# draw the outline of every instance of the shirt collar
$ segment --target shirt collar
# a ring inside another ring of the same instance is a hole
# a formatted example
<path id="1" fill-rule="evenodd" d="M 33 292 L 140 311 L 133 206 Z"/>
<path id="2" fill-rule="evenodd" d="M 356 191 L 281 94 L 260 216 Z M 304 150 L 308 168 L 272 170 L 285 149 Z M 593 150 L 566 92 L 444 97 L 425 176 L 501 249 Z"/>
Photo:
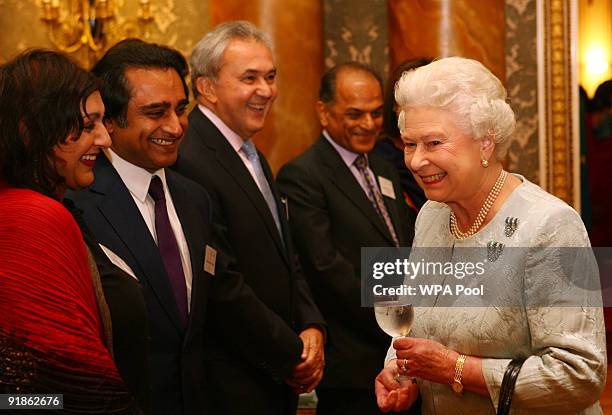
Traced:
<path id="1" fill-rule="evenodd" d="M 341 146 L 334 141 L 326 130 L 323 130 L 323 135 L 327 140 L 335 149 L 341 157 L 345 164 L 350 168 L 352 167 L 355 161 L 360 154 L 351 151 Z M 365 154 L 366 159 L 367 161 L 367 154 Z"/>
<path id="2" fill-rule="evenodd" d="M 135 165 L 123 159 L 110 149 L 106 149 L 105 154 L 113 166 L 132 195 L 134 195 L 141 203 L 145 202 L 152 177 L 156 174 L 161 180 L 165 191 L 168 191 L 165 176 L 165 169 L 160 169 L 152 173 L 141 167 Z"/>
<path id="3" fill-rule="evenodd" d="M 235 151 L 238 152 L 242 147 L 244 140 L 236 133 L 225 124 L 223 120 L 216 115 L 213 111 L 201 104 L 198 104 L 198 107 L 203 114 L 209 119 L 222 134 L 226 139 Z"/>

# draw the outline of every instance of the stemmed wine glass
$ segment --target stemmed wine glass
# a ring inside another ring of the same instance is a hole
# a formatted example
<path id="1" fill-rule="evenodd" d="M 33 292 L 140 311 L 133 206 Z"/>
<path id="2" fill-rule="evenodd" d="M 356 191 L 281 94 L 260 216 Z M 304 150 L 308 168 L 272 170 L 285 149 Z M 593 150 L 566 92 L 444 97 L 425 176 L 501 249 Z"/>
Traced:
<path id="1" fill-rule="evenodd" d="M 388 296 L 377 296 L 374 303 L 374 308 L 376 320 L 381 329 L 387 334 L 393 338 L 398 337 L 405 337 L 409 334 L 414 318 L 414 311 L 409 297 L 405 296 L 390 295 Z"/>
<path id="2" fill-rule="evenodd" d="M 410 332 L 414 318 L 414 311 L 409 297 L 405 296 L 391 295 L 377 296 L 374 302 L 374 310 L 377 323 L 384 332 L 393 338 L 400 337 L 406 337 Z M 401 375 L 397 375 L 397 381 L 401 383 L 401 380 L 409 379 L 405 376 Z"/>

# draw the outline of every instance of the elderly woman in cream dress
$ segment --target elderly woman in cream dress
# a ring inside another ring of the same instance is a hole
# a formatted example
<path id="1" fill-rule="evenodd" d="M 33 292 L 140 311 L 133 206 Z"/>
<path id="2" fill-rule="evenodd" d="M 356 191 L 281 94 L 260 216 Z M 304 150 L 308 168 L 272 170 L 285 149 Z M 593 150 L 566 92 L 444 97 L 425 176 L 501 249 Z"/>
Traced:
<path id="1" fill-rule="evenodd" d="M 476 307 L 417 307 L 410 337 L 394 340 L 385 367 L 375 380 L 378 403 L 383 411 L 407 409 L 421 393 L 423 414 L 496 414 L 503 375 L 510 361 L 519 355 L 528 356 L 518 376 L 512 401 L 512 413 L 557 414 L 600 414 L 601 410 L 598 400 L 606 380 L 605 332 L 601 307 L 591 306 L 593 298 L 601 300 L 596 270 L 583 277 L 593 279 L 582 287 L 569 287 L 566 293 L 554 292 L 554 307 L 538 306 L 560 286 L 567 287 L 566 268 L 559 264 L 561 255 L 545 255 L 542 250 L 551 247 L 590 247 L 589 239 L 579 216 L 571 207 L 521 176 L 505 172 L 500 161 L 505 156 L 515 125 L 514 115 L 506 100 L 506 92 L 499 80 L 477 61 L 461 58 L 445 58 L 404 74 L 396 86 L 396 99 L 401 110 L 399 124 L 405 146 L 405 161 L 428 198 L 417 219 L 413 247 L 439 247 L 443 248 L 480 247 L 486 249 L 493 240 L 507 252 L 517 246 L 511 265 L 504 268 L 498 287 L 517 299 L 511 308 L 488 303 Z M 398 374 L 417 379 L 415 383 L 397 380 Z"/>

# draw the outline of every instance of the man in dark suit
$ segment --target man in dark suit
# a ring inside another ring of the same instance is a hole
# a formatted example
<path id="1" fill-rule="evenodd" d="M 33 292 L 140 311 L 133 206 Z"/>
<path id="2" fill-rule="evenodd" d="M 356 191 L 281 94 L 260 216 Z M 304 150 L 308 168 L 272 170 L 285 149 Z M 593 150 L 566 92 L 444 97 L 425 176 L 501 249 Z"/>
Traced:
<path id="1" fill-rule="evenodd" d="M 205 414 L 211 384 L 224 381 L 207 377 L 204 358 L 205 324 L 222 328 L 215 334 L 248 358 L 251 364 L 279 378 L 289 376 L 304 347 L 293 331 L 282 326 L 283 321 L 268 309 L 243 282 L 242 276 L 234 270 L 223 233 L 224 225 L 218 222 L 208 194 L 200 185 L 166 168 L 176 161 L 178 149 L 187 126 L 186 108 L 188 92 L 184 78 L 188 65 L 178 51 L 134 39 L 128 39 L 112 47 L 92 70 L 102 79 L 101 94 L 106 107 L 105 123 L 113 141 L 111 149 L 101 154 L 94 169 L 95 181 L 90 188 L 71 195 L 78 208 L 84 210 L 84 219 L 98 239 L 109 259 L 139 280 L 146 301 L 151 337 L 150 360 L 154 414 Z"/>
<path id="2" fill-rule="evenodd" d="M 278 329 L 290 328 L 304 344 L 304 350 L 290 359 L 279 355 L 279 364 L 284 359 L 288 364 L 296 359 L 300 361 L 284 379 L 275 378 L 250 363 L 247 356 L 239 354 L 224 340 L 210 336 L 207 343 L 210 377 L 215 379 L 212 412 L 220 414 L 295 414 L 298 393 L 311 391 L 318 383 L 323 373 L 324 322 L 296 263 L 286 218 L 270 169 L 264 157 L 253 145 L 251 137 L 263 128 L 266 116 L 277 94 L 275 66 L 267 36 L 248 22 L 230 22 L 219 26 L 205 36 L 194 48 L 190 62 L 192 67 L 192 86 L 198 105 L 189 115 L 189 127 L 175 169 L 203 185 L 219 203 L 228 227 L 228 236 L 240 270 L 244 273 L 246 283 L 269 309 L 282 320 Z"/>
<path id="3" fill-rule="evenodd" d="M 380 79 L 372 70 L 362 64 L 348 63 L 329 70 L 322 78 L 317 109 L 323 132 L 319 140 L 304 153 L 283 167 L 278 174 L 278 184 L 282 194 L 287 195 L 291 229 L 306 277 L 312 288 L 316 301 L 329 325 L 329 339 L 326 354 L 326 373 L 317 392 L 319 399 L 318 414 L 379 414 L 373 389 L 374 379 L 381 367 L 391 339 L 377 327 L 372 308 L 360 308 L 360 247 L 410 246 L 413 235 L 413 216 L 402 199 L 398 176 L 393 166 L 374 155 L 369 155 L 379 134 L 382 122 L 382 96 Z"/>

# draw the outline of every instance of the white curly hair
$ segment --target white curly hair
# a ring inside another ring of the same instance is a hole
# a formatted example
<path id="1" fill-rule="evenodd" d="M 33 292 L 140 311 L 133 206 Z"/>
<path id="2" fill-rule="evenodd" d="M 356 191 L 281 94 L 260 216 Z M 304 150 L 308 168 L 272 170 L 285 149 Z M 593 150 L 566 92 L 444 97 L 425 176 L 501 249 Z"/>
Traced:
<path id="1" fill-rule="evenodd" d="M 459 57 L 450 57 L 437 60 L 427 65 L 405 72 L 395 86 L 395 98 L 400 109 L 398 127 L 402 133 L 405 125 L 405 112 L 408 108 L 421 107 L 434 107 L 452 112 L 465 132 L 477 140 L 488 137 L 495 143 L 495 158 L 499 160 L 503 159 L 511 143 L 510 139 L 515 129 L 516 124 L 514 112 L 506 101 L 507 93 L 501 82 L 486 67 L 476 60 Z"/>

